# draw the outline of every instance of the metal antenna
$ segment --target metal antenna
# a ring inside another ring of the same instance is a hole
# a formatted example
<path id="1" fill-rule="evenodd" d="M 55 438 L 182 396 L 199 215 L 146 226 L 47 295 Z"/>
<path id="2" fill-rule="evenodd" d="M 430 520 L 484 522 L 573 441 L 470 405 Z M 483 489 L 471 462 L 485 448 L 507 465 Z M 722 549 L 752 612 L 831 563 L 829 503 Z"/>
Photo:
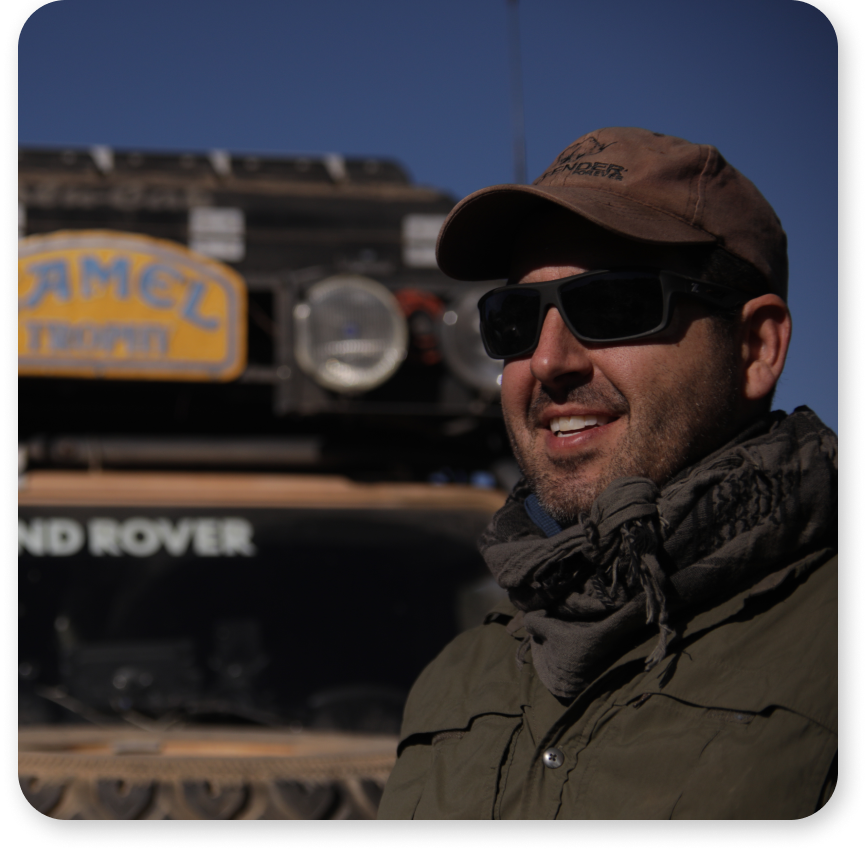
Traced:
<path id="1" fill-rule="evenodd" d="M 518 0 L 507 0 L 510 11 L 510 59 L 514 168 L 514 183 L 523 184 L 527 183 L 524 116 L 521 71 L 520 42 L 520 25 Z"/>

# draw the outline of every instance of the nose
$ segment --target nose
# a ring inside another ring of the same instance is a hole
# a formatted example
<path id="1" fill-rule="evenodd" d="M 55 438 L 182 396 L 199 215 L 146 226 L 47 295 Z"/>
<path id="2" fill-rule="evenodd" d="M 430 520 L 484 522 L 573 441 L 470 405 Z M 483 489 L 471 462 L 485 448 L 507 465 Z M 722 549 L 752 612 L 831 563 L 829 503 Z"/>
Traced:
<path id="1" fill-rule="evenodd" d="M 567 386 L 585 382 L 590 378 L 593 368 L 588 349 L 567 328 L 557 308 L 551 306 L 547 311 L 540 334 L 538 345 L 531 358 L 530 367 L 533 376 L 545 387 L 551 390 L 563 389 Z"/>

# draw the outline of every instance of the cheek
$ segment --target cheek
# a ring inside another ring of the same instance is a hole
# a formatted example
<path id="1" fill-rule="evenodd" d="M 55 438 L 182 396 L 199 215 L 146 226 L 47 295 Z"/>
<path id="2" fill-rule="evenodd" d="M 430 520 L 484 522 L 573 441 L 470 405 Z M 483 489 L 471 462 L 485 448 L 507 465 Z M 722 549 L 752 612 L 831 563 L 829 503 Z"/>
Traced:
<path id="1" fill-rule="evenodd" d="M 672 403 L 691 403 L 691 389 L 707 374 L 711 372 L 708 345 L 700 333 L 701 329 L 692 329 L 692 333 L 668 342 L 656 342 L 611 350 L 605 369 L 608 378 L 630 401 L 635 410 L 649 404 L 657 404 L 660 400 L 668 398 Z"/>
<path id="2" fill-rule="evenodd" d="M 533 385 L 533 379 L 530 369 L 530 358 L 523 358 L 505 362 L 502 375 L 501 394 L 501 401 L 506 416 L 522 414 L 526 409 L 531 396 Z"/>
<path id="3" fill-rule="evenodd" d="M 649 344 L 640 344 L 632 346 L 613 347 L 596 352 L 593 388 L 614 402 L 619 401 L 631 417 L 641 417 L 644 409 L 662 396 L 671 395 L 673 380 L 677 385 L 677 360 L 673 363 L 671 347 Z"/>

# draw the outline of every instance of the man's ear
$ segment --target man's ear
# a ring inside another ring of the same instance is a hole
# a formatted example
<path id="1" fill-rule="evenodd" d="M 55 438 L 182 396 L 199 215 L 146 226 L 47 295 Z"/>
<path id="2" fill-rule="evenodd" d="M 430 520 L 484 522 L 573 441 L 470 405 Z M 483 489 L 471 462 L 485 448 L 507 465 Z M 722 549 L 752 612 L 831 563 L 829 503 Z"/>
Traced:
<path id="1" fill-rule="evenodd" d="M 772 392 L 783 370 L 791 335 L 792 325 L 789 310 L 781 298 L 772 294 L 765 294 L 746 303 L 742 309 L 741 353 L 743 366 L 743 395 L 746 400 L 759 401 Z"/>

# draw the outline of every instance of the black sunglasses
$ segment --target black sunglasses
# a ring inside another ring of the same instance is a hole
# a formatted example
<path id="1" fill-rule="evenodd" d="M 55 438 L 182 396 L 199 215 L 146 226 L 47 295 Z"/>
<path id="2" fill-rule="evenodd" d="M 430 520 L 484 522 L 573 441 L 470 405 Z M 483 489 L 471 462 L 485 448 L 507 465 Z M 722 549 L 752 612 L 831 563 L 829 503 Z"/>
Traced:
<path id="1" fill-rule="evenodd" d="M 508 285 L 488 292 L 478 302 L 482 338 L 487 354 L 496 359 L 514 358 L 530 353 L 536 348 L 547 308 L 555 305 L 572 334 L 581 341 L 593 343 L 616 343 L 650 336 L 663 330 L 672 319 L 672 294 L 686 294 L 719 308 L 730 308 L 743 304 L 752 297 L 741 291 L 726 286 L 700 281 L 666 270 L 636 269 L 613 269 L 593 271 L 537 284 Z"/>

